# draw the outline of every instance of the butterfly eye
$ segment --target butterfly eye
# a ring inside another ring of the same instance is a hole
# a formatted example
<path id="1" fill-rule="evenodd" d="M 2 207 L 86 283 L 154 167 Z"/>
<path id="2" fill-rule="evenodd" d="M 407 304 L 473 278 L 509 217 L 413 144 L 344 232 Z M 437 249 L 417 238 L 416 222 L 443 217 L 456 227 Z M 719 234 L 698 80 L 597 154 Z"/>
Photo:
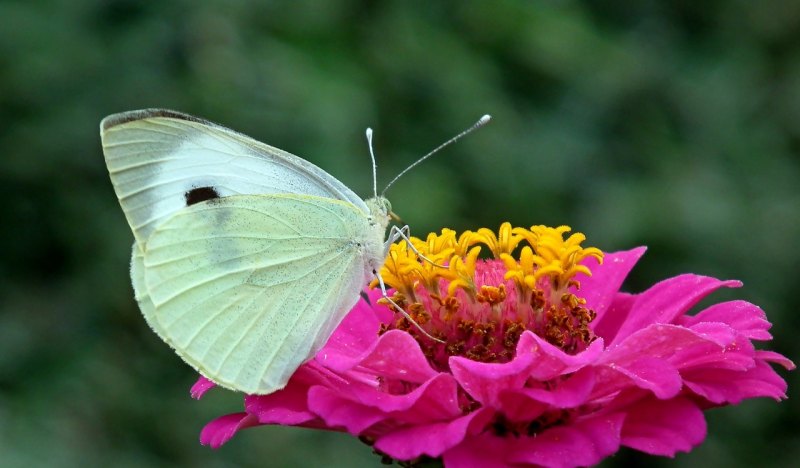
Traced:
<path id="1" fill-rule="evenodd" d="M 190 206 L 207 200 L 219 198 L 219 195 L 216 190 L 212 187 L 206 186 L 208 187 L 200 187 L 194 188 L 186 192 L 185 195 L 186 205 Z"/>

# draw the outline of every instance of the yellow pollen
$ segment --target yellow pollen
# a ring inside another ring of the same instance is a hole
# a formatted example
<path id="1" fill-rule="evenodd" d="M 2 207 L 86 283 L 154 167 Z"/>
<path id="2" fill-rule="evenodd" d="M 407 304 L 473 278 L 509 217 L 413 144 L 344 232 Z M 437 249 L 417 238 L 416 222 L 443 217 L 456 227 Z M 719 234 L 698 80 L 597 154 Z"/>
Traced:
<path id="1" fill-rule="evenodd" d="M 417 284 L 422 284 L 430 293 L 442 296 L 454 296 L 459 289 L 463 290 L 474 299 L 483 292 L 475 280 L 475 269 L 482 245 L 487 247 L 496 259 L 501 260 L 506 270 L 505 279 L 513 280 L 521 292 L 540 290 L 540 281 L 548 281 L 551 291 L 559 293 L 558 297 L 571 286 L 576 287 L 580 285 L 573 278 L 580 273 L 591 276 L 590 268 L 580 263 L 589 256 L 602 263 L 603 253 L 595 247 L 581 247 L 586 237 L 580 233 L 574 233 L 564 238 L 571 230 L 570 226 L 549 227 L 537 224 L 529 228 L 513 227 L 507 222 L 501 225 L 497 234 L 486 228 L 463 232 L 460 236 L 450 229 L 442 229 L 441 234 L 430 233 L 425 241 L 412 237 L 411 241 L 416 249 L 431 262 L 420 259 L 403 240 L 391 246 L 387 259 L 380 273 L 386 284 L 413 299 Z M 439 290 L 442 279 L 448 282 L 446 290 Z M 522 242 L 526 242 L 517 255 L 512 254 Z M 372 281 L 373 288 L 378 281 Z"/>
<path id="2" fill-rule="evenodd" d="M 486 285 L 482 286 L 476 296 L 477 302 L 484 302 L 493 305 L 501 303 L 505 300 L 506 294 L 505 285 L 502 284 L 497 287 L 489 286 Z"/>
<path id="3" fill-rule="evenodd" d="M 459 233 L 450 229 L 442 229 L 440 234 L 430 233 L 425 240 L 410 238 L 413 249 L 404 240 L 392 245 L 380 274 L 387 286 L 396 289 L 392 299 L 415 323 L 396 314 L 401 312 L 384 299 L 378 301 L 396 312 L 394 323 L 383 327 L 382 332 L 392 328 L 405 330 L 416 338 L 431 363 L 442 369 L 447 367 L 447 357 L 457 355 L 484 362 L 506 362 L 514 356 L 516 344 L 523 332 L 529 330 L 568 352 L 578 352 L 595 339 L 589 325 L 596 315 L 586 305 L 586 300 L 576 295 L 580 284 L 575 275 L 591 275 L 590 268 L 581 262 L 590 257 L 602 263 L 603 253 L 595 247 L 582 247 L 585 237 L 582 233 L 572 233 L 569 226 L 550 227 L 537 225 L 528 228 L 516 227 L 504 222 L 496 233 L 486 228 Z M 493 259 L 479 260 L 482 251 L 490 253 Z M 443 341 L 430 340 L 431 335 Z"/>

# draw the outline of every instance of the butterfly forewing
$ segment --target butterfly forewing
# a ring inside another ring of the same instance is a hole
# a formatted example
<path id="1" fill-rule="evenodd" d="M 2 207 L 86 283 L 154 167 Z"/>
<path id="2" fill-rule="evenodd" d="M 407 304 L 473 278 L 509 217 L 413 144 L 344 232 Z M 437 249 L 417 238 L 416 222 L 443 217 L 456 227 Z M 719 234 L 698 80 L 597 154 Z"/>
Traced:
<path id="1" fill-rule="evenodd" d="M 107 165 L 117 195 L 137 241 L 143 245 L 155 227 L 191 202 L 189 195 L 194 190 L 203 190 L 218 197 L 242 194 L 274 194 L 285 193 L 313 195 L 342 200 L 350 203 L 366 213 L 368 209 L 362 200 L 341 182 L 307 161 L 216 124 L 173 111 L 153 109 L 115 114 L 101 121 L 101 137 Z"/>
<path id="2" fill-rule="evenodd" d="M 221 385 L 250 393 L 268 393 L 284 386 L 297 366 L 314 355 L 357 300 L 365 278 L 365 255 L 361 246 L 372 232 L 367 217 L 356 207 L 344 202 L 312 196 L 296 195 L 271 196 L 243 195 L 222 198 L 184 208 L 159 225 L 151 235 L 143 249 L 143 262 L 137 264 L 137 255 L 134 249 L 132 273 L 140 304 L 151 325 L 183 358 L 207 377 Z"/>

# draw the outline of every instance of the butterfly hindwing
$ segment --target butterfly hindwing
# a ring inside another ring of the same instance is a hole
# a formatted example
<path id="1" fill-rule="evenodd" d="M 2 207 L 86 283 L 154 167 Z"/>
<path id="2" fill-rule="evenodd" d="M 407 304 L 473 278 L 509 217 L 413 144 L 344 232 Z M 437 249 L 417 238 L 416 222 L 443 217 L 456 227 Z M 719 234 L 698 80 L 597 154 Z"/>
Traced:
<path id="1" fill-rule="evenodd" d="M 112 115 L 101 121 L 101 136 L 106 162 L 117 196 L 138 243 L 143 244 L 158 225 L 179 210 L 198 201 L 241 194 L 272 194 L 287 193 L 311 195 L 347 201 L 366 213 L 368 209 L 362 200 L 343 184 L 316 166 L 298 157 L 216 124 L 178 112 L 158 109 L 149 109 Z"/>
<path id="2" fill-rule="evenodd" d="M 131 266 L 130 264 L 132 284 L 134 291 L 134 296 L 147 323 L 164 341 L 169 342 L 162 329 L 161 330 L 155 317 L 155 307 L 150 297 L 145 283 L 144 258 L 144 252 L 138 243 L 134 242 L 132 247 Z"/>
<path id="3" fill-rule="evenodd" d="M 365 279 L 365 263 L 360 244 L 369 231 L 368 220 L 356 207 L 340 201 L 305 195 L 238 195 L 211 200 L 181 209 L 155 229 L 138 257 L 134 246 L 132 273 L 137 296 L 145 317 L 157 333 L 178 352 L 181 357 L 210 379 L 224 386 L 251 393 L 268 393 L 283 387 L 297 366 L 314 355 L 357 300 Z"/>

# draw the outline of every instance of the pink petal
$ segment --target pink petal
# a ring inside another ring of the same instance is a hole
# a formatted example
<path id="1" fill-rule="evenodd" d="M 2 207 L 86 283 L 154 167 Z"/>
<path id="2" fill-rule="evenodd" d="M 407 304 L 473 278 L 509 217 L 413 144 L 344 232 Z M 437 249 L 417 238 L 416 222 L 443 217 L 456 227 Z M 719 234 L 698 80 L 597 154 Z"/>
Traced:
<path id="1" fill-rule="evenodd" d="M 794 363 L 790 360 L 784 356 L 776 352 L 765 350 L 757 350 L 756 353 L 756 358 L 768 362 L 772 362 L 778 364 L 782 366 L 788 370 L 794 370 L 796 367 Z"/>
<path id="2" fill-rule="evenodd" d="M 564 378 L 549 382 L 547 388 L 543 385 L 538 388 L 524 388 L 520 390 L 503 392 L 500 396 L 503 412 L 510 419 L 515 421 L 522 420 L 532 420 L 539 416 L 544 409 L 568 409 L 578 407 L 586 402 L 595 385 L 595 370 L 587 366 Z M 555 388 L 550 387 L 555 384 Z M 526 407 L 530 407 L 529 411 Z"/>
<path id="3" fill-rule="evenodd" d="M 432 457 L 439 457 L 446 451 L 462 442 L 467 435 L 473 435 L 481 431 L 490 421 L 494 413 L 486 407 L 449 421 L 403 427 L 378 437 L 375 443 L 375 448 L 398 460 L 409 460 L 424 455 Z"/>
<path id="4" fill-rule="evenodd" d="M 235 435 L 239 430 L 257 425 L 258 423 L 255 417 L 246 413 L 235 413 L 220 417 L 208 423 L 202 430 L 200 436 L 200 442 L 204 445 L 208 445 L 214 449 L 218 448 Z"/>
<path id="5" fill-rule="evenodd" d="M 681 389 L 682 380 L 687 372 L 698 368 L 701 372 L 713 369 L 725 369 L 743 371 L 754 367 L 754 352 L 748 340 L 743 340 L 723 346 L 733 334 L 732 330 L 724 324 L 712 324 L 704 323 L 702 327 L 713 333 L 704 334 L 675 325 L 652 325 L 629 336 L 619 344 L 610 349 L 598 360 L 598 365 L 603 365 L 598 371 L 598 382 L 592 398 L 600 398 L 612 394 L 630 384 L 650 390 L 660 398 L 668 398 L 675 395 Z"/>
<path id="6" fill-rule="evenodd" d="M 512 361 L 503 364 L 491 363 L 482 363 L 461 357 L 450 357 L 449 366 L 453 375 L 463 389 L 481 404 L 498 409 L 501 405 L 499 401 L 500 392 L 522 388 L 529 377 L 530 368 L 533 362 L 533 355 L 530 351 L 517 355 Z M 524 332 L 520 340 L 520 345 L 525 340 L 530 341 L 530 332 Z"/>
<path id="7" fill-rule="evenodd" d="M 335 371 L 343 372 L 356 368 L 386 378 L 400 380 L 411 383 L 422 383 L 434 377 L 438 374 L 430 365 L 415 339 L 408 333 L 398 330 L 390 330 L 364 348 L 362 352 L 358 353 L 343 354 L 328 348 L 322 350 L 317 356 L 317 361 L 323 365 Z"/>
<path id="8" fill-rule="evenodd" d="M 709 333 L 699 332 L 698 328 L 712 328 L 698 325 L 689 330 L 697 334 L 698 338 L 708 340 L 705 344 L 688 347 L 675 354 L 669 361 L 677 364 L 682 372 L 687 369 L 698 368 L 712 369 L 712 368 L 742 371 L 753 368 L 755 360 L 755 350 L 752 343 L 747 339 L 727 340 L 714 330 L 704 330 Z M 727 329 L 725 333 L 733 331 L 724 324 L 705 324 Z"/>
<path id="9" fill-rule="evenodd" d="M 441 419 L 450 419 L 455 416 L 461 415 L 462 411 L 458 403 L 458 384 L 451 374 L 441 373 L 405 394 L 393 394 L 372 386 L 351 383 L 348 387 L 340 389 L 348 392 L 347 397 L 354 399 L 365 405 L 375 407 L 386 413 L 409 412 L 418 414 L 413 419 L 423 422 Z"/>
<path id="10" fill-rule="evenodd" d="M 531 378 L 541 381 L 546 381 L 564 375 L 572 373 L 588 365 L 595 363 L 603 354 L 605 346 L 602 338 L 595 339 L 586 349 L 576 354 L 568 354 L 532 333 L 526 331 L 522 337 L 528 335 L 536 342 L 530 344 L 526 341 L 520 340 L 517 347 L 517 354 L 531 352 L 535 360 L 531 369 Z"/>
<path id="11" fill-rule="evenodd" d="M 703 338 L 713 342 L 722 348 L 735 345 L 737 341 L 741 341 L 742 337 L 732 328 L 728 324 L 720 322 L 707 322 L 703 321 L 684 328 L 687 328 Z"/>
<path id="12" fill-rule="evenodd" d="M 216 386 L 216 384 L 210 380 L 203 376 L 200 376 L 194 385 L 191 387 L 190 392 L 192 398 L 199 400 L 207 391 Z"/>
<path id="13" fill-rule="evenodd" d="M 307 397 L 305 392 L 299 392 L 298 391 L 281 391 L 266 395 L 253 395 L 245 397 L 245 408 L 247 412 L 255 416 L 260 424 L 267 424 L 298 425 L 317 419 L 315 415 L 307 409 Z"/>
<path id="14" fill-rule="evenodd" d="M 359 435 L 372 426 L 387 419 L 387 415 L 382 411 L 374 407 L 362 405 L 355 401 L 343 398 L 341 394 L 331 389 L 320 386 L 309 389 L 308 396 L 311 408 L 329 427 L 340 427 L 354 435 Z"/>
<path id="15" fill-rule="evenodd" d="M 624 366 L 644 356 L 661 358 L 673 365 L 678 369 L 701 363 L 720 360 L 721 354 L 725 348 L 708 337 L 691 330 L 676 325 L 656 324 L 650 326 L 631 335 L 616 345 L 608 349 L 597 364 Z"/>
<path id="16" fill-rule="evenodd" d="M 742 284 L 737 281 L 721 281 L 714 278 L 689 274 L 684 274 L 658 283 L 646 291 L 636 296 L 635 301 L 626 320 L 622 325 L 610 346 L 618 342 L 638 330 L 655 323 L 672 323 L 679 316 L 685 313 L 693 306 L 709 294 L 722 287 L 738 287 Z"/>
<path id="17" fill-rule="evenodd" d="M 351 358 L 359 355 L 377 339 L 381 323 L 376 314 L 376 309 L 384 307 L 375 303 L 381 296 L 380 291 L 368 291 L 369 303 L 363 299 L 359 300 L 330 337 L 328 341 L 318 354 L 318 358 L 326 354 Z"/>
<path id="18" fill-rule="evenodd" d="M 422 383 L 434 377 L 438 374 L 430 365 L 416 340 L 408 333 L 398 330 L 391 330 L 382 335 L 371 352 L 365 354 L 360 364 L 364 368 L 369 369 L 378 375 L 413 383 Z"/>
<path id="19" fill-rule="evenodd" d="M 727 324 L 745 337 L 754 340 L 771 340 L 771 336 L 767 331 L 772 325 L 767 321 L 765 312 L 759 307 L 746 301 L 736 300 L 716 304 L 709 307 L 694 316 L 686 316 L 680 317 L 679 324 L 689 327 L 702 322 L 719 322 Z"/>
<path id="20" fill-rule="evenodd" d="M 544 381 L 573 372 L 595 361 L 602 353 L 603 344 L 601 339 L 596 340 L 584 351 L 576 355 L 571 355 L 543 340 L 530 331 L 524 331 L 517 345 L 515 358 L 507 363 L 484 363 L 456 356 L 450 358 L 449 365 L 452 373 L 463 389 L 483 405 L 499 409 L 502 405 L 499 398 L 501 392 L 521 389 L 529 378 Z"/>
<path id="21" fill-rule="evenodd" d="M 632 385 L 652 392 L 657 397 L 661 399 L 671 398 L 679 393 L 683 384 L 681 376 L 677 369 L 663 359 L 647 356 L 641 356 L 624 364 L 611 363 L 606 367 L 598 369 L 598 382 L 596 386 L 596 393 L 591 396 L 594 400 L 614 393 Z"/>
<path id="22" fill-rule="evenodd" d="M 787 384 L 770 366 L 762 361 L 757 361 L 755 367 L 743 372 L 724 369 L 701 369 L 684 373 L 685 381 L 687 387 L 713 404 L 737 404 L 746 398 L 769 397 L 779 401 L 786 398 Z"/>
<path id="23" fill-rule="evenodd" d="M 311 361 L 299 368 L 291 378 L 284 389 L 267 395 L 249 395 L 245 397 L 245 408 L 247 412 L 254 415 L 261 424 L 271 424 L 300 425 L 307 424 L 317 419 L 316 415 L 308 409 L 308 392 L 311 387 L 318 385 L 344 384 L 345 380 L 338 380 L 325 369 Z"/>
<path id="24" fill-rule="evenodd" d="M 617 413 L 579 420 L 562 426 L 553 427 L 531 437 L 521 437 L 510 453 L 505 457 L 509 462 L 534 464 L 539 466 L 554 467 L 567 467 L 595 465 L 606 457 L 616 452 L 619 448 L 621 440 L 621 431 L 626 416 L 621 413 Z"/>
<path id="25" fill-rule="evenodd" d="M 533 421 L 552 409 L 552 406 L 546 403 L 527 395 L 527 389 L 523 388 L 518 390 L 500 392 L 498 406 L 498 411 L 504 414 L 505 418 L 513 422 L 526 422 Z"/>
<path id="26" fill-rule="evenodd" d="M 580 282 L 580 289 L 571 291 L 587 300 L 587 307 L 593 309 L 597 314 L 596 321 L 602 320 L 603 316 L 611 305 L 614 298 L 631 270 L 646 251 L 646 247 L 640 247 L 630 250 L 605 254 L 603 262 L 600 266 L 595 258 L 589 257 L 581 263 L 588 266 L 593 275 L 589 276 L 581 273 L 575 276 L 576 280 Z"/>
<path id="27" fill-rule="evenodd" d="M 334 427 L 339 426 L 343 427 L 353 434 L 359 434 L 377 422 L 391 418 L 406 423 L 425 423 L 451 420 L 463 414 L 458 404 L 457 384 L 450 374 L 440 374 L 405 395 L 393 395 L 361 383 L 354 383 L 338 389 L 319 387 L 309 389 L 309 408 L 329 425 Z"/>
<path id="28" fill-rule="evenodd" d="M 654 455 L 659 455 L 673 457 L 678 451 L 687 452 L 704 440 L 706 436 L 707 427 L 702 411 L 692 402 L 682 397 L 669 400 L 648 399 L 628 408 L 628 414 L 625 420 L 622 431 L 622 445 Z"/>
<path id="29" fill-rule="evenodd" d="M 445 468 L 508 468 L 509 464 L 505 458 L 510 448 L 516 444 L 516 440 L 512 438 L 502 438 L 489 433 L 485 432 L 481 434 L 465 438 L 462 443 L 445 452 L 442 456 Z"/>
<path id="30" fill-rule="evenodd" d="M 602 317 L 598 316 L 595 320 L 591 322 L 590 326 L 596 335 L 604 339 L 606 343 L 611 343 L 618 333 L 620 328 L 627 320 L 637 296 L 624 293 L 617 293 L 614 297 L 610 306 Z"/>

